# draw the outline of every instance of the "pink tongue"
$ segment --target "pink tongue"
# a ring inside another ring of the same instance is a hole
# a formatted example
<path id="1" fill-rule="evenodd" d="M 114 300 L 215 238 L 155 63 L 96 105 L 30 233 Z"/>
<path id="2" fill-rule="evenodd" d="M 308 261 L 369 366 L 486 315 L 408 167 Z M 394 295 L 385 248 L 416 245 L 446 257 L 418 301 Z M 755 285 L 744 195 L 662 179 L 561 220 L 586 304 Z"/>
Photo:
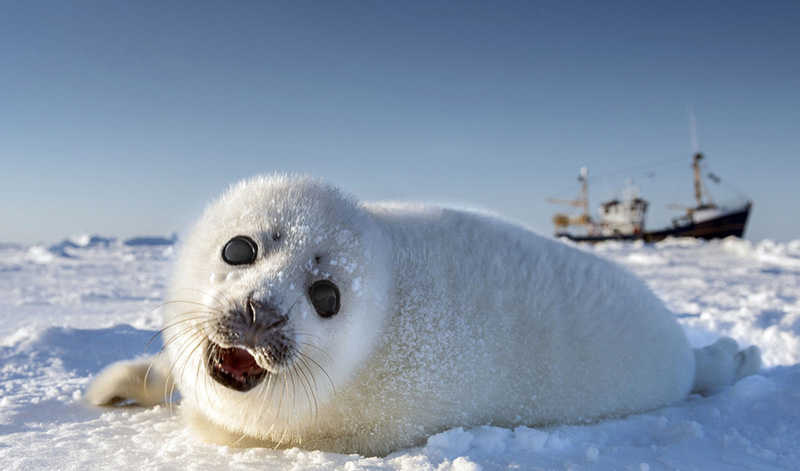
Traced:
<path id="1" fill-rule="evenodd" d="M 240 348 L 231 348 L 222 350 L 222 369 L 231 374 L 240 378 L 246 375 L 251 375 L 260 373 L 264 370 L 258 366 L 253 356 L 247 350 Z"/>

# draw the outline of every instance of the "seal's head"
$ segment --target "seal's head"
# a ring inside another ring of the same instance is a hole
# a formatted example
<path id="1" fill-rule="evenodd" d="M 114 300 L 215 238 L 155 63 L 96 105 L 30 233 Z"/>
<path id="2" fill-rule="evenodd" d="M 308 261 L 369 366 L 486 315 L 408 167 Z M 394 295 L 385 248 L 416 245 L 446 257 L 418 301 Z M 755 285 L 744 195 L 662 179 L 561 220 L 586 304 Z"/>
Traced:
<path id="1" fill-rule="evenodd" d="M 306 177 L 273 175 L 257 177 L 237 184 L 207 209 L 182 249 L 170 291 L 164 331 L 165 348 L 172 363 L 172 373 L 185 400 L 208 419 L 236 433 L 272 440 L 302 428 L 331 397 L 336 387 L 347 381 L 376 344 L 383 319 L 382 301 L 387 283 L 382 236 L 370 216 L 353 198 L 328 185 Z"/>

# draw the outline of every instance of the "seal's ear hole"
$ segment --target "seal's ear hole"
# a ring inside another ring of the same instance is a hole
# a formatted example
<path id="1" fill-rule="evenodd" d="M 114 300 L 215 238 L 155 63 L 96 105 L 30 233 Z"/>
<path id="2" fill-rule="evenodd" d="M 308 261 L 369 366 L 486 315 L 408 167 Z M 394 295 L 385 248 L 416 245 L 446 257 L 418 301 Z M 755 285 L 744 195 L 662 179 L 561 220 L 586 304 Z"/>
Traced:
<path id="1" fill-rule="evenodd" d="M 253 240 L 245 236 L 236 236 L 227 242 L 223 248 L 222 253 L 222 259 L 227 263 L 231 265 L 239 265 L 251 263 L 255 261 L 257 254 L 257 245 Z"/>
<path id="2" fill-rule="evenodd" d="M 340 306 L 340 293 L 337 286 L 329 280 L 321 280 L 312 284 L 309 290 L 309 296 L 312 304 L 318 315 L 324 318 L 328 318 L 333 316 L 338 313 Z"/>

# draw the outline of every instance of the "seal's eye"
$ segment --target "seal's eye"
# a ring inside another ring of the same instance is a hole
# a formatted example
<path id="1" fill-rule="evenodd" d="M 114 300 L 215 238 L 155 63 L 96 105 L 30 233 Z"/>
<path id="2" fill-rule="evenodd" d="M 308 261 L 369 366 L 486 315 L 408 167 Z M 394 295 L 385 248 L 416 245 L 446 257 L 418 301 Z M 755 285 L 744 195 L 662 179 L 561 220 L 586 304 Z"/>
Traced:
<path id="1" fill-rule="evenodd" d="M 252 263 L 256 259 L 257 251 L 257 245 L 249 238 L 245 236 L 236 236 L 226 243 L 222 252 L 222 259 L 227 263 L 231 265 L 239 265 Z"/>
<path id="2" fill-rule="evenodd" d="M 309 292 L 310 299 L 316 311 L 321 317 L 326 318 L 334 316 L 339 311 L 340 305 L 340 294 L 336 285 L 327 280 L 320 280 L 311 285 Z"/>

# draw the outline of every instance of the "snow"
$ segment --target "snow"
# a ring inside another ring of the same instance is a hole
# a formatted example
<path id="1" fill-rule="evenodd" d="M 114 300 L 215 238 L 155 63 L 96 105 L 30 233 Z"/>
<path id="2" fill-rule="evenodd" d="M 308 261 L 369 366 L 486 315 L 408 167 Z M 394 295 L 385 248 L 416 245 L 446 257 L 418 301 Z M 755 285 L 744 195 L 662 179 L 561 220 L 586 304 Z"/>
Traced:
<path id="1" fill-rule="evenodd" d="M 149 343 L 160 327 L 158 309 L 175 256 L 174 239 L 142 238 L 128 242 L 94 236 L 80 236 L 47 246 L 0 245 L 0 458 L 4 469 L 144 469 L 441 470 L 558 469 L 583 470 L 800 469 L 800 240 L 782 244 L 773 242 L 669 240 L 655 245 L 611 243 L 580 247 L 622 264 L 645 279 L 676 314 L 694 346 L 705 345 L 724 335 L 733 336 L 742 346 L 757 345 L 764 351 L 762 372 L 708 397 L 692 396 L 673 406 L 639 415 L 582 426 L 453 429 L 430 437 L 426 446 L 404 450 L 382 458 L 332 454 L 308 450 L 238 449 L 205 444 L 191 436 L 174 407 L 99 409 L 85 404 L 80 397 L 93 375 L 110 362 L 153 353 L 161 347 L 158 338 Z"/>

